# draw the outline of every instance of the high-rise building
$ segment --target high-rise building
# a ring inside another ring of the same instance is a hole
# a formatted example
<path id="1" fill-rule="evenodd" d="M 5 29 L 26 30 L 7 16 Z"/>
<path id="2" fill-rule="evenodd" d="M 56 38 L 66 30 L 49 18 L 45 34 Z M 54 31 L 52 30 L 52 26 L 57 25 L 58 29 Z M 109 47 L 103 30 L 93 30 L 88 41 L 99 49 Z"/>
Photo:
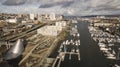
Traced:
<path id="1" fill-rule="evenodd" d="M 56 20 L 56 18 L 55 13 L 51 13 L 50 16 L 50 20 L 53 20 L 51 21 Z"/>
<path id="2" fill-rule="evenodd" d="M 38 14 L 30 14 L 30 19 L 33 20 L 36 18 L 38 18 Z"/>
<path id="3" fill-rule="evenodd" d="M 35 16 L 34 14 L 30 14 L 30 19 L 33 20 L 34 20 Z"/>

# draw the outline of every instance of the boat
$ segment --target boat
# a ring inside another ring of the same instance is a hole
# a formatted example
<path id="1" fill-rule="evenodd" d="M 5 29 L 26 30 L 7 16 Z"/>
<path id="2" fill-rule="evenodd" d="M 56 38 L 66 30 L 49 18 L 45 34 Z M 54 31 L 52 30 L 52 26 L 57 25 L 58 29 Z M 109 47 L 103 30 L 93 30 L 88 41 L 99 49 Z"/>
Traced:
<path id="1" fill-rule="evenodd" d="M 107 46 L 103 43 L 100 43 L 98 44 L 100 48 L 105 48 Z"/>
<path id="2" fill-rule="evenodd" d="M 109 56 L 108 58 L 107 56 L 107 59 L 111 59 L 115 60 L 117 58 L 113 56 Z"/>
<path id="3" fill-rule="evenodd" d="M 77 54 L 79 51 L 79 49 L 76 49 Z"/>
<path id="4" fill-rule="evenodd" d="M 75 52 L 75 49 L 72 49 L 71 52 Z"/>
<path id="5" fill-rule="evenodd" d="M 61 47 L 58 51 L 59 52 L 63 51 L 62 50 Z"/>
<path id="6" fill-rule="evenodd" d="M 104 47 L 101 47 L 100 50 L 103 51 L 108 51 L 108 49 Z"/>

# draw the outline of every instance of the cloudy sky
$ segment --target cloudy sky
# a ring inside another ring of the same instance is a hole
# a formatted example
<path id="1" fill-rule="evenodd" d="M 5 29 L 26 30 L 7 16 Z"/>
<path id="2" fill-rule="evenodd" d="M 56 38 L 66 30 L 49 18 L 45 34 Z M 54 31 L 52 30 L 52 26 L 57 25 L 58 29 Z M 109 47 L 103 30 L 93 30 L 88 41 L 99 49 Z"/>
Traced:
<path id="1" fill-rule="evenodd" d="M 120 14 L 120 0 L 0 0 L 0 12 L 3 13 L 1 12 L 10 13 L 44 13 L 42 14 L 47 13 L 51 13 L 53 12 L 57 14 L 72 15 L 77 15 L 81 16 L 88 15 L 109 15 Z"/>

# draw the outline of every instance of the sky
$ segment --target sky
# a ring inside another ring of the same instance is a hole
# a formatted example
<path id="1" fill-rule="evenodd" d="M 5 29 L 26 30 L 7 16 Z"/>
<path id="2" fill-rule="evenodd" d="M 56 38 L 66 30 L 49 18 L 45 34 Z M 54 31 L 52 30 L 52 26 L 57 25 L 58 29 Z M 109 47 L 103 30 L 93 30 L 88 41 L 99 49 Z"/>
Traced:
<path id="1" fill-rule="evenodd" d="M 53 12 L 57 14 L 70 15 L 79 16 L 94 15 L 113 15 L 120 14 L 120 0 L 0 0 L 0 13 L 4 13 L 2 12 L 7 13 L 38 13 L 42 14 L 49 13 L 47 14 L 52 13 L 53 13 Z"/>

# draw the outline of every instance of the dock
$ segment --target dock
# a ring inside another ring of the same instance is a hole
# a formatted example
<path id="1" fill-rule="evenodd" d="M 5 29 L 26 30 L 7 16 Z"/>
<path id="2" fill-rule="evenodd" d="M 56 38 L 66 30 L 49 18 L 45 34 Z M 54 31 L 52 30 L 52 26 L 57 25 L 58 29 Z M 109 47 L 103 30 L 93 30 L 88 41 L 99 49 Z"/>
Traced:
<path id="1" fill-rule="evenodd" d="M 80 61 L 80 49 L 79 51 L 80 43 L 80 34 L 78 32 L 77 26 L 73 27 L 70 31 L 70 35 L 71 39 L 67 39 L 62 42 L 58 50 L 58 54 L 56 58 L 55 59 L 55 60 L 52 65 L 52 67 L 60 67 L 62 61 L 64 61 L 66 54 L 70 56 L 68 58 L 71 62 L 72 58 L 72 55 L 77 55 L 78 57 L 78 61 Z"/>

